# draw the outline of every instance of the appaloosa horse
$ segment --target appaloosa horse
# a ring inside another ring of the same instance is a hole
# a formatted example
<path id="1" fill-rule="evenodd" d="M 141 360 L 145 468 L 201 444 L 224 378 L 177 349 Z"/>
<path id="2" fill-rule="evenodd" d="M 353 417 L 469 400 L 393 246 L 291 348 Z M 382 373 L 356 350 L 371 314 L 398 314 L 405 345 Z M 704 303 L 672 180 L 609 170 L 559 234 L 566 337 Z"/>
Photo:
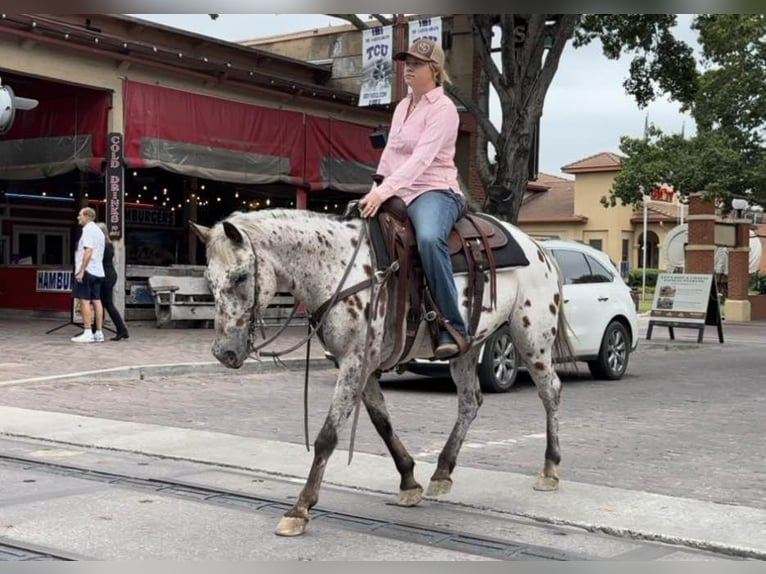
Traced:
<path id="1" fill-rule="evenodd" d="M 316 311 L 339 290 L 339 280 L 348 272 L 344 288 L 369 279 L 373 274 L 371 247 L 361 232 L 364 222 L 298 210 L 270 210 L 233 214 L 210 229 L 191 223 L 196 233 L 207 244 L 207 277 L 216 303 L 215 338 L 211 352 L 227 367 L 239 368 L 250 354 L 253 325 L 278 291 L 289 291 L 311 311 Z M 547 416 L 547 444 L 544 463 L 535 488 L 542 490 L 557 490 L 560 455 L 558 432 L 558 410 L 561 384 L 553 365 L 553 356 L 571 357 L 558 268 L 552 258 L 531 238 L 515 227 L 511 232 L 531 264 L 525 267 L 497 271 L 497 307 L 492 309 L 488 299 L 470 350 L 450 361 L 451 374 L 457 388 L 459 414 L 440 456 L 426 495 L 433 496 L 449 493 L 452 483 L 451 475 L 460 449 L 482 401 L 477 374 L 477 362 L 482 341 L 505 322 L 509 322 L 516 347 L 539 391 Z M 303 534 L 309 521 L 309 510 L 315 506 L 328 460 L 337 445 L 339 430 L 360 400 L 390 452 L 401 476 L 399 505 L 416 506 L 422 498 L 422 488 L 414 476 L 414 461 L 393 430 L 379 384 L 379 366 L 385 363 L 393 336 L 386 328 L 386 290 L 381 290 L 378 298 L 367 288 L 338 302 L 326 313 L 320 336 L 325 346 L 337 359 L 339 370 L 329 412 L 314 444 L 314 457 L 308 478 L 295 505 L 281 518 L 275 533 L 288 536 Z M 420 357 L 432 357 L 430 337 L 422 337 L 418 347 Z M 457 275 L 458 293 L 466 293 L 465 278 Z"/>

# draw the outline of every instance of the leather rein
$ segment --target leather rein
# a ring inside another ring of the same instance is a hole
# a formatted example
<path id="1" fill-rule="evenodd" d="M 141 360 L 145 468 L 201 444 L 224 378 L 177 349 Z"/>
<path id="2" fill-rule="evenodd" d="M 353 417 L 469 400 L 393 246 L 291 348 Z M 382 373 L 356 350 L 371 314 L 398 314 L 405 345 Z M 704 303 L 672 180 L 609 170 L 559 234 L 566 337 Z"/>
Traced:
<path id="1" fill-rule="evenodd" d="M 307 335 L 297 343 L 290 347 L 279 351 L 261 351 L 267 346 L 277 339 L 286 329 L 297 312 L 298 304 L 294 306 L 285 322 L 276 333 L 267 339 L 264 322 L 259 307 L 259 291 L 257 279 L 258 265 L 254 242 L 246 230 L 242 230 L 249 241 L 254 258 L 255 295 L 253 305 L 251 309 L 248 339 L 249 357 L 260 361 L 262 356 L 271 357 L 278 364 L 284 365 L 280 357 L 290 353 L 306 344 L 306 351 L 304 385 L 304 436 L 306 449 L 310 451 L 308 428 L 308 389 L 310 350 L 311 339 L 322 329 L 331 309 L 339 302 L 367 288 L 370 289 L 371 299 L 370 312 L 367 322 L 362 370 L 365 379 L 355 400 L 356 406 L 350 438 L 349 464 L 352 458 L 355 434 L 362 397 L 368 375 L 366 371 L 372 319 L 376 314 L 382 286 L 396 270 L 399 262 L 395 262 L 383 272 L 377 271 L 373 276 L 350 287 L 343 289 L 364 240 L 369 237 L 368 222 L 363 220 L 357 240 L 357 244 L 332 297 L 321 305 L 310 317 Z M 256 345 L 255 341 L 258 328 L 264 341 Z M 374 288 L 381 285 L 376 294 Z"/>

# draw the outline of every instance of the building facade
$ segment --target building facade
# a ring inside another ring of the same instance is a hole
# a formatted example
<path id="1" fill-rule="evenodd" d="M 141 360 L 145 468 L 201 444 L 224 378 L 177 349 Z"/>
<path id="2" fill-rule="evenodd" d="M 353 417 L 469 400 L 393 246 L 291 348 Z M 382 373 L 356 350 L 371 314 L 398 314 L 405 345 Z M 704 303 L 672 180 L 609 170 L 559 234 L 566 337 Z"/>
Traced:
<path id="1" fill-rule="evenodd" d="M 205 255 L 188 227 L 188 220 L 210 225 L 236 209 L 299 208 L 339 212 L 350 197 L 368 190 L 380 151 L 373 148 L 369 136 L 376 126 L 389 121 L 390 108 L 358 108 L 357 96 L 333 81 L 331 68 L 118 15 L 72 15 L 4 14 L 0 21 L 0 79 L 20 96 L 40 101 L 35 110 L 18 112 L 11 130 L 0 137 L 0 307 L 61 312 L 71 307 L 69 291 L 73 249 L 79 230 L 74 218 L 81 207 L 91 204 L 110 228 L 122 281 L 127 266 L 202 264 Z M 131 289 L 122 282 L 114 298 L 120 306 Z"/>

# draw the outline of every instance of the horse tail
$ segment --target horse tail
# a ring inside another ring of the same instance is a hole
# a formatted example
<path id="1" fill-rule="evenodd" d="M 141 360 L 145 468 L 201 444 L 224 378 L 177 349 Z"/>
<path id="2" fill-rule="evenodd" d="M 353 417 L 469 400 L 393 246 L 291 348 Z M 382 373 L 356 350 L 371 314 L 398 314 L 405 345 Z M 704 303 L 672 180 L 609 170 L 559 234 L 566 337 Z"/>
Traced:
<path id="1" fill-rule="evenodd" d="M 555 258 L 550 257 L 557 272 L 557 279 L 559 298 L 559 304 L 557 324 L 557 330 L 554 341 L 553 348 L 553 352 L 558 362 L 576 364 L 576 358 L 570 335 L 571 329 L 564 308 L 564 299 L 562 273 Z"/>

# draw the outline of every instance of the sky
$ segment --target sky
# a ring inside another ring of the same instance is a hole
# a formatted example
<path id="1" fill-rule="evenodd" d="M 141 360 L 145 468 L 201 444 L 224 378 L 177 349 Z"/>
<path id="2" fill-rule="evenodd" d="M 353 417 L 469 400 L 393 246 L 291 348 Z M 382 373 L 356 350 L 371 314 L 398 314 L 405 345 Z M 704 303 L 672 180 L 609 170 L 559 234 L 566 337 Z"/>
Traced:
<path id="1" fill-rule="evenodd" d="M 562 55 L 558 70 L 547 93 L 541 125 L 540 154 L 540 171 L 558 175 L 562 166 L 601 152 L 619 152 L 620 136 L 642 136 L 646 120 L 668 133 L 678 133 L 683 129 L 687 135 L 694 135 L 694 121 L 687 115 L 681 115 L 678 105 L 665 99 L 658 100 L 640 110 L 633 99 L 625 93 L 622 85 L 628 74 L 630 58 L 626 57 L 618 61 L 607 60 L 601 53 L 600 43 L 596 41 L 585 47 L 576 49 L 569 44 Z M 222 14 L 214 21 L 206 14 L 129 14 L 165 25 L 234 42 L 255 38 L 313 29 L 346 22 L 321 14 Z M 696 35 L 688 28 L 693 15 L 680 15 L 677 36 L 696 47 Z"/>

